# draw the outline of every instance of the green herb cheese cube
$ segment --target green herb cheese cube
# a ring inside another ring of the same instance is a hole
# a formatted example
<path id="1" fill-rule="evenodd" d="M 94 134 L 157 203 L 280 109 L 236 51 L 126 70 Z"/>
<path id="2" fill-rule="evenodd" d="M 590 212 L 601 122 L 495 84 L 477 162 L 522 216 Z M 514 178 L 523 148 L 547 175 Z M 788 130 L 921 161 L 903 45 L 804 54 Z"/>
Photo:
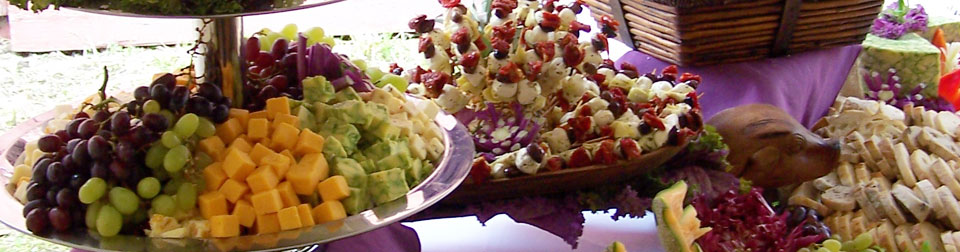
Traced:
<path id="1" fill-rule="evenodd" d="M 403 197 L 409 190 L 404 174 L 404 170 L 397 168 L 396 168 L 386 170 L 369 174 L 367 188 L 368 193 L 373 201 L 377 204 L 382 204 Z"/>

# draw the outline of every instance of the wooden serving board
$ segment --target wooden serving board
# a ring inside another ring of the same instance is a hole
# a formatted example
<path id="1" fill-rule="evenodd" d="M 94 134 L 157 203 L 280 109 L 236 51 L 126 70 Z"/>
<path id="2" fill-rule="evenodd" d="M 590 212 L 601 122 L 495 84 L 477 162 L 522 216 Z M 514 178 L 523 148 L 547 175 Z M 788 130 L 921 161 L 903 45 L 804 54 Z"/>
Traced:
<path id="1" fill-rule="evenodd" d="M 640 159 L 624 161 L 613 165 L 598 165 L 576 168 L 571 168 L 558 171 L 540 173 L 533 175 L 511 178 L 496 179 L 479 184 L 462 184 L 448 196 L 439 203 L 443 205 L 461 205 L 502 199 L 541 195 L 579 190 L 584 188 L 595 187 L 624 181 L 639 175 L 645 174 L 652 171 L 672 158 L 687 146 L 688 142 L 678 146 L 666 146 L 643 155 Z"/>

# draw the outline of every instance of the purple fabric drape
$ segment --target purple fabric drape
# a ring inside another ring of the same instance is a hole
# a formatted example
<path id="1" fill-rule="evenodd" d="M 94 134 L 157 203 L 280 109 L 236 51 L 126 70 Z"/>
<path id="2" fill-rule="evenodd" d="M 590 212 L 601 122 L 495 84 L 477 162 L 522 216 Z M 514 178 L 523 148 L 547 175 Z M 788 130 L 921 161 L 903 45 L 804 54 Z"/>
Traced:
<path id="1" fill-rule="evenodd" d="M 703 95 L 700 101 L 704 117 L 708 119 L 722 110 L 744 104 L 765 103 L 774 105 L 783 109 L 803 124 L 809 127 L 826 114 L 843 85 L 850 70 L 860 51 L 860 45 L 847 46 L 813 51 L 789 56 L 739 63 L 698 67 L 680 67 L 680 72 L 688 72 L 700 75 L 704 81 L 697 89 Z M 644 72 L 669 66 L 670 64 L 636 51 L 630 51 L 617 61 L 617 66 L 626 61 L 637 67 L 638 71 Z"/>

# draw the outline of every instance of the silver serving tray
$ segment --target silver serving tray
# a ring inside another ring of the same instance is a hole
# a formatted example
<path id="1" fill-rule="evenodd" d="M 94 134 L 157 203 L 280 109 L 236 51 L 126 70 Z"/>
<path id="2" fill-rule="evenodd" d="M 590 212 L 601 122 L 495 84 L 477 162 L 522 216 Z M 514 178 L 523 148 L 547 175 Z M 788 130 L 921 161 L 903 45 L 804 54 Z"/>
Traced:
<path id="1" fill-rule="evenodd" d="M 25 219 L 22 215 L 23 204 L 12 196 L 12 188 L 8 185 L 0 195 L 0 221 L 11 228 L 36 238 L 71 247 L 94 251 L 180 251 L 280 250 L 304 247 L 318 243 L 325 243 L 370 231 L 402 220 L 436 203 L 457 188 L 468 174 L 474 154 L 473 141 L 463 125 L 459 124 L 454 117 L 441 112 L 436 116 L 435 121 L 442 130 L 446 149 L 438 166 L 431 175 L 401 198 L 339 221 L 329 222 L 311 227 L 271 234 L 253 235 L 222 239 L 197 239 L 193 238 L 177 239 L 155 238 L 140 236 L 121 235 L 107 238 L 101 237 L 94 231 L 88 230 L 71 233 L 57 233 L 44 236 L 36 236 L 25 227 Z M 43 135 L 42 129 L 45 123 L 55 117 L 55 111 L 50 111 L 26 121 L 0 136 L 0 184 L 7 185 L 10 181 L 14 165 L 22 162 L 20 155 L 24 149 L 26 141 L 36 139 Z M 407 96 L 416 103 L 424 101 L 419 99 Z"/>
<path id="2" fill-rule="evenodd" d="M 223 18 L 247 16 L 270 14 L 296 10 L 311 8 L 340 2 L 345 0 L 304 0 L 300 2 L 294 1 L 284 1 L 278 6 L 274 6 L 270 9 L 257 11 L 234 13 L 207 15 L 165 15 L 154 13 L 142 13 L 126 12 L 114 9 L 110 9 L 109 6 L 102 6 L 99 8 L 95 8 L 76 6 L 61 5 L 60 7 L 86 12 L 118 16 L 156 18 Z"/>

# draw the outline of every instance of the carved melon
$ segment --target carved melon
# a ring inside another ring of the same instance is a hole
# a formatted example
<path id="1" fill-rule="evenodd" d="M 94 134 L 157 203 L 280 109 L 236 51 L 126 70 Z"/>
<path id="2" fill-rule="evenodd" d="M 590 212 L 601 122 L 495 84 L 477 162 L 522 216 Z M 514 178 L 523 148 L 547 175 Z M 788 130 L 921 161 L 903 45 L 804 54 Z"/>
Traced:
<path id="1" fill-rule="evenodd" d="M 688 188 L 685 182 L 681 181 L 658 193 L 653 200 L 652 208 L 656 218 L 658 233 L 661 243 L 665 250 L 669 252 L 689 252 L 700 251 L 699 245 L 695 244 L 695 240 L 711 230 L 709 227 L 703 228 L 700 227 L 700 221 L 697 217 L 697 213 L 693 206 L 683 207 L 683 202 Z"/>

